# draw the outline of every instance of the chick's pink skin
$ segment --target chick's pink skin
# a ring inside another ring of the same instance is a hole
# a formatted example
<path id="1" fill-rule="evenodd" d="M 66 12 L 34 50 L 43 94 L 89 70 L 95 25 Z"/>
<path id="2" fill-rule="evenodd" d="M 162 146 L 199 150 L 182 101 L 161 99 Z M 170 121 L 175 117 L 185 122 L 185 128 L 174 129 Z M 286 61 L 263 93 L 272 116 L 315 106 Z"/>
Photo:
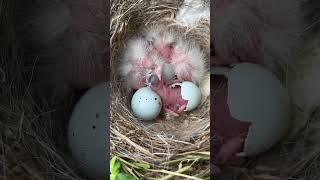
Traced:
<path id="1" fill-rule="evenodd" d="M 219 76 L 213 76 L 211 79 L 213 87 L 211 99 L 211 111 L 212 115 L 213 127 L 214 131 L 212 133 L 213 141 L 212 145 L 215 152 L 214 162 L 217 164 L 233 164 L 237 163 L 240 159 L 236 155 L 237 153 L 242 152 L 245 140 L 251 123 L 241 121 L 232 117 L 227 103 L 228 94 L 227 93 L 227 81 L 225 77 Z"/>
<path id="2" fill-rule="evenodd" d="M 150 86 L 152 90 L 156 92 L 161 98 L 163 105 L 163 107 L 164 111 L 172 115 L 177 116 L 185 110 L 187 104 L 186 100 L 182 99 L 181 94 L 181 90 L 180 86 L 176 86 L 173 88 L 169 85 L 165 84 L 161 77 L 162 75 L 162 67 L 160 66 L 156 66 L 151 59 L 151 58 L 146 57 L 142 60 L 136 61 L 131 61 L 134 62 L 133 67 L 129 73 L 128 78 L 132 77 L 136 74 L 144 70 L 145 69 L 153 69 L 153 74 L 157 75 L 158 79 L 159 79 L 157 83 L 153 85 Z M 134 89 L 138 89 L 145 86 L 147 82 L 146 77 L 145 78 L 141 78 L 138 83 L 133 85 L 132 88 Z"/>
<path id="3" fill-rule="evenodd" d="M 161 26 L 154 26 L 145 31 L 144 36 L 149 40 L 152 47 L 152 53 L 154 53 L 158 54 L 167 62 L 169 62 L 171 58 L 173 49 L 173 45 L 176 39 L 175 40 L 176 36 L 174 33 L 167 31 L 169 30 Z"/>
<path id="4" fill-rule="evenodd" d="M 136 90 L 145 86 L 147 82 L 148 74 L 142 73 L 143 72 L 147 69 L 152 70 L 160 77 L 162 76 L 158 73 L 161 73 L 161 71 L 160 67 L 157 67 L 152 60 L 152 59 L 146 56 L 144 59 L 133 61 L 131 61 L 132 65 L 132 68 L 128 74 L 127 79 L 128 77 L 128 81 L 135 81 L 130 79 L 135 77 L 138 76 L 138 82 L 133 84 L 131 88 L 136 89 Z"/>
<path id="5" fill-rule="evenodd" d="M 184 112 L 185 109 L 187 104 L 187 100 L 184 100 L 181 95 L 181 88 L 182 87 L 178 86 L 173 87 L 165 85 L 163 81 L 159 80 L 156 84 L 151 86 L 151 89 L 157 93 L 161 98 L 163 105 L 164 110 L 168 113 L 175 116 L 179 116 L 180 113 Z"/>
<path id="6" fill-rule="evenodd" d="M 173 68 L 177 78 L 169 82 L 164 82 L 162 79 L 162 67 L 160 66 L 156 67 L 154 73 L 158 76 L 159 82 L 155 85 L 151 86 L 152 89 L 159 94 L 162 100 L 165 111 L 172 115 L 177 116 L 185 110 L 187 104 L 186 100 L 182 99 L 181 94 L 181 87 L 179 86 L 172 87 L 171 85 L 175 83 L 180 83 L 184 81 L 193 81 L 192 75 L 192 71 L 195 71 L 190 62 L 192 62 L 188 58 L 187 54 L 184 49 L 172 47 L 171 43 L 162 46 L 162 50 L 156 47 L 156 49 L 160 55 L 160 56 L 164 58 L 166 62 L 171 64 Z"/>
<path id="7" fill-rule="evenodd" d="M 173 50 L 172 46 L 170 42 L 166 42 L 160 39 L 161 40 L 156 40 L 154 46 L 154 50 L 155 50 L 154 52 L 159 54 L 166 62 L 170 62 L 170 61 L 172 57 Z"/>
<path id="8" fill-rule="evenodd" d="M 204 72 L 204 60 L 203 55 L 199 48 L 189 48 L 188 44 L 178 38 L 174 40 L 173 33 L 165 33 L 162 28 L 154 29 L 151 32 L 147 32 L 142 38 L 134 38 L 128 42 L 124 58 L 121 67 L 122 76 L 126 79 L 129 88 L 138 89 L 148 84 L 154 91 L 160 95 L 163 103 L 163 109 L 167 112 L 175 116 L 177 116 L 185 110 L 187 101 L 182 99 L 181 94 L 181 88 L 177 86 L 171 89 L 170 85 L 176 83 L 180 83 L 184 81 L 194 81 L 198 83 Z M 156 84 L 149 82 L 149 76 L 156 75 L 158 80 Z"/>
<path id="9" fill-rule="evenodd" d="M 204 56 L 199 47 L 185 40 L 181 40 L 179 33 L 171 31 L 163 27 L 155 27 L 151 28 L 150 32 L 146 32 L 145 36 L 151 39 L 151 45 L 152 49 L 150 53 L 157 54 L 164 62 L 172 65 L 175 73 L 178 80 L 168 83 L 175 83 L 185 81 L 192 81 L 198 84 L 203 75 L 205 68 Z"/>
<path id="10" fill-rule="evenodd" d="M 168 86 L 162 79 L 163 67 L 160 65 L 156 65 L 152 58 L 148 56 L 151 54 L 149 53 L 155 53 L 155 51 L 150 51 L 150 52 L 146 54 L 145 58 L 144 58 L 140 60 L 130 61 L 131 63 L 132 61 L 132 68 L 128 75 L 129 79 L 135 76 L 135 74 L 139 74 L 145 70 L 146 69 L 147 69 L 151 70 L 151 74 L 153 74 L 157 75 L 158 79 L 159 79 L 157 83 L 151 86 L 151 89 L 157 93 L 161 98 L 163 103 L 163 107 L 164 111 L 172 115 L 177 116 L 184 111 L 186 107 L 187 101 L 182 99 L 181 94 L 181 88 L 178 86 L 171 88 L 169 84 Z M 132 87 L 134 89 L 138 89 L 146 85 L 148 76 L 141 76 L 139 83 L 134 84 Z M 180 80 L 176 80 L 175 82 L 181 82 Z"/>
<path id="11" fill-rule="evenodd" d="M 197 73 L 200 74 L 204 72 L 196 72 L 198 71 L 204 71 L 204 69 L 200 67 L 200 70 L 196 69 L 195 66 L 199 66 L 196 64 L 202 64 L 205 62 L 200 61 L 200 56 L 198 60 L 199 61 L 195 60 L 192 61 L 192 57 L 188 56 L 188 52 L 184 49 L 179 47 L 173 47 L 170 45 L 166 45 L 171 47 L 164 48 L 162 51 L 165 51 L 165 53 L 161 52 L 164 54 L 168 57 L 171 57 L 168 59 L 166 59 L 166 62 L 171 64 L 172 65 L 176 75 L 177 79 L 177 80 L 170 83 L 175 83 L 185 81 L 196 81 L 198 84 L 199 80 L 193 75 Z"/>

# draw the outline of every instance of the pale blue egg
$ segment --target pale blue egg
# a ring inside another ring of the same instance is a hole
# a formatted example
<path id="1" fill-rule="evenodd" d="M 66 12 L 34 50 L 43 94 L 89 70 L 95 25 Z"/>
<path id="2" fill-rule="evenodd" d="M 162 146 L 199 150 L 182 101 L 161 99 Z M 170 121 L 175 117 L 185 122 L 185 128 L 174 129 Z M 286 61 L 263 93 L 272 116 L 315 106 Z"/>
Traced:
<path id="1" fill-rule="evenodd" d="M 68 133 L 68 139 L 70 150 L 74 159 L 78 162 L 80 169 L 92 179 L 107 179 L 109 168 L 109 162 L 107 150 L 108 150 L 108 145 L 106 139 L 109 139 L 109 135 L 110 107 L 109 94 L 110 96 L 110 84 L 105 82 L 98 85 L 92 88 L 85 93 L 77 103 L 72 113 L 69 124 Z"/>
<path id="2" fill-rule="evenodd" d="M 153 91 L 148 87 L 144 87 L 135 92 L 135 93 L 132 98 L 131 103 L 131 107 L 134 114 L 134 115 L 140 119 L 145 120 L 152 120 L 156 118 L 159 114 L 161 110 L 162 104 L 160 96 L 155 92 Z"/>
<path id="3" fill-rule="evenodd" d="M 193 110 L 200 104 L 201 100 L 201 92 L 199 88 L 193 83 L 188 81 L 185 81 L 181 83 L 181 94 L 182 98 L 188 101 L 185 112 L 186 111 L 190 111 Z"/>

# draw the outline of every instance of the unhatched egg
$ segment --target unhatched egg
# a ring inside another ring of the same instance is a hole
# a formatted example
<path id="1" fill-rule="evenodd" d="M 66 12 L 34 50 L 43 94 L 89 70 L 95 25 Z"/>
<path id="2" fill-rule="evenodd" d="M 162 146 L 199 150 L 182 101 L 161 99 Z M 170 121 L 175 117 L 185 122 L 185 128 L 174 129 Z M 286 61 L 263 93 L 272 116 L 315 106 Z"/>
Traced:
<path id="1" fill-rule="evenodd" d="M 79 163 L 79 167 L 92 179 L 106 179 L 107 177 L 109 163 L 108 156 L 108 151 L 107 140 L 109 136 L 108 131 L 109 127 L 108 123 L 110 118 L 109 109 L 109 105 L 108 96 L 110 93 L 109 87 L 107 83 L 102 83 L 94 87 L 89 90 L 84 94 L 76 105 L 73 111 L 69 124 L 68 134 L 69 146 L 72 154 L 75 160 Z"/>
<path id="2" fill-rule="evenodd" d="M 252 156 L 267 150 L 276 144 L 286 133 L 290 124 L 290 104 L 288 94 L 286 90 L 282 85 L 275 75 L 261 66 L 248 63 L 236 64 L 232 69 L 225 72 L 221 71 L 217 74 L 222 74 L 226 77 L 223 79 L 217 75 L 213 75 L 213 79 L 220 80 L 220 84 L 214 83 L 213 100 L 213 118 L 217 145 L 216 149 L 220 160 L 223 159 L 223 163 L 227 163 L 236 156 Z M 214 71 L 214 73 L 219 71 Z"/>
<path id="3" fill-rule="evenodd" d="M 155 92 L 153 91 L 148 87 L 143 87 L 136 91 L 133 96 L 131 102 L 131 107 L 135 116 L 143 120 L 152 120 L 156 118 L 159 114 L 161 110 L 162 104 L 160 96 Z"/>

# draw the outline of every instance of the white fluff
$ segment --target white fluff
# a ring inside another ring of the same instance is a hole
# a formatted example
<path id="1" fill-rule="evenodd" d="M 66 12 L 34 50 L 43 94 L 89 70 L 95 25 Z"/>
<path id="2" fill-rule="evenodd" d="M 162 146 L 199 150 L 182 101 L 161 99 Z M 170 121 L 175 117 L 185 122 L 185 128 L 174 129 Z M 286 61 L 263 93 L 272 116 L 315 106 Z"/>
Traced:
<path id="1" fill-rule="evenodd" d="M 210 16 L 210 10 L 208 5 L 205 5 L 203 1 L 201 0 L 185 0 L 183 4 L 179 10 L 176 17 L 176 20 L 182 24 L 186 26 L 193 26 L 197 24 L 201 19 L 204 19 L 209 20 Z"/>
<path id="2" fill-rule="evenodd" d="M 127 59 L 131 61 L 135 60 L 139 60 L 143 59 L 146 55 L 146 44 L 145 40 L 144 40 L 140 38 L 136 38 L 129 40 L 127 47 L 127 50 L 125 55 L 125 59 Z"/>
<path id="3" fill-rule="evenodd" d="M 143 72 L 140 73 L 142 74 L 136 74 L 133 76 L 129 74 L 131 72 L 137 70 L 134 66 L 134 64 L 138 61 L 140 61 L 146 57 L 146 41 L 141 38 L 136 38 L 136 37 L 129 40 L 126 46 L 126 52 L 125 50 L 122 60 L 121 58 L 122 64 L 119 68 L 119 70 L 122 76 L 124 77 L 128 77 L 127 83 L 131 85 L 139 82 L 139 78 L 145 73 Z"/>
<path id="4" fill-rule="evenodd" d="M 174 65 L 177 63 L 178 65 L 175 66 L 175 70 L 177 73 L 178 78 L 183 76 L 187 76 L 187 74 L 191 73 L 194 83 L 199 84 L 203 77 L 206 70 L 205 66 L 206 64 L 205 58 L 203 53 L 200 49 L 200 47 L 193 43 L 184 41 L 185 40 L 179 39 L 177 42 L 173 52 L 175 54 L 177 54 L 182 50 L 186 56 L 185 61 L 186 62 L 182 63 L 178 64 L 179 62 L 173 61 L 172 64 Z"/>

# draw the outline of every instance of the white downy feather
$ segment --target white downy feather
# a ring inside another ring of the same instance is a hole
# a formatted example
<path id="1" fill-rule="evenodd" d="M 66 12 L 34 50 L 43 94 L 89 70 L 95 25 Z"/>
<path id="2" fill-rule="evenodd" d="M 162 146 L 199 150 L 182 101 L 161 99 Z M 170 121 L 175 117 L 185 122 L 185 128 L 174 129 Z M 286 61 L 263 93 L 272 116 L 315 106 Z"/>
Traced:
<path id="1" fill-rule="evenodd" d="M 209 20 L 210 16 L 210 9 L 208 4 L 206 4 L 201 0 L 185 0 L 183 4 L 180 8 L 175 19 L 183 25 L 188 26 L 193 26 L 197 24 L 201 19 L 205 19 Z"/>

